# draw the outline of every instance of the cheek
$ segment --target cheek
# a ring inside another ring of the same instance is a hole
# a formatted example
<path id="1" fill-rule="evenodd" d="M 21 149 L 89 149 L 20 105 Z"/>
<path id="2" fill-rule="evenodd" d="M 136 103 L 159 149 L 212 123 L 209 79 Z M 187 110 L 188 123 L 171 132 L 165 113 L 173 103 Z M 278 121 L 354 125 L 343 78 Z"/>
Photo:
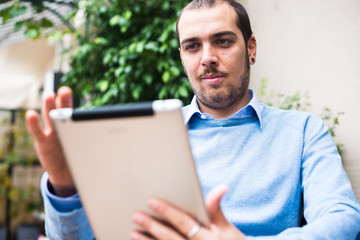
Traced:
<path id="1" fill-rule="evenodd" d="M 242 51 L 238 49 L 230 51 L 222 55 L 222 62 L 226 67 L 229 72 L 237 72 L 235 73 L 243 72 L 246 67 L 246 61 L 245 63 L 246 58 L 246 54 L 245 51 Z"/>
<path id="2" fill-rule="evenodd" d="M 194 77 L 192 76 L 197 76 L 198 62 L 197 62 L 195 57 L 191 58 L 192 57 L 186 57 L 188 58 L 183 58 L 183 65 L 187 73 L 187 76 L 190 78 Z"/>

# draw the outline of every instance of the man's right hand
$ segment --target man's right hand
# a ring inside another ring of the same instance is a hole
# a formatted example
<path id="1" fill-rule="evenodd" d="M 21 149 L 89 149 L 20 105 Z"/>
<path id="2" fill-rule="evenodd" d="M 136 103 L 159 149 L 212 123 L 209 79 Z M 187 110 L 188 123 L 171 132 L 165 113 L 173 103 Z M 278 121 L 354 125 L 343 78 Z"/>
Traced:
<path id="1" fill-rule="evenodd" d="M 73 180 L 68 167 L 61 147 L 53 125 L 49 116 L 49 112 L 53 109 L 58 108 L 66 108 L 73 107 L 72 100 L 72 90 L 68 87 L 61 87 L 58 92 L 56 97 L 54 93 L 44 95 L 43 104 L 41 111 L 42 119 L 44 124 L 43 128 L 37 112 L 33 110 L 28 110 L 26 113 L 26 118 L 27 126 L 34 140 L 35 149 L 40 162 L 43 167 L 48 173 L 50 182 L 53 188 L 53 193 L 58 196 L 65 197 L 75 194 L 76 190 Z"/>

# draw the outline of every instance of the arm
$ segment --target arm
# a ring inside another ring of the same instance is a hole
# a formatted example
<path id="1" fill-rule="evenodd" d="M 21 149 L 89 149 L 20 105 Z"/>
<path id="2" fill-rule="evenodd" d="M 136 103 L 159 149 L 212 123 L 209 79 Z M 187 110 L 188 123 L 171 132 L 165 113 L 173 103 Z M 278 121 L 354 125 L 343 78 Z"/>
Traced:
<path id="1" fill-rule="evenodd" d="M 304 227 L 290 228 L 276 236 L 262 237 L 254 237 L 254 239 L 323 239 L 327 240 L 340 239 L 355 240 L 360 230 L 360 207 L 353 193 L 351 184 L 343 168 L 341 158 L 338 153 L 332 138 L 323 122 L 316 117 L 310 116 L 307 120 L 304 130 L 304 142 L 301 166 L 301 189 L 303 194 L 304 214 L 307 223 Z"/>
<path id="2" fill-rule="evenodd" d="M 48 174 L 45 172 L 41 180 L 41 190 L 44 202 L 45 216 L 45 226 L 48 239 L 72 239 L 77 240 L 94 239 L 94 237 L 88 221 L 84 210 L 82 207 L 78 193 L 72 196 L 66 197 L 59 197 L 53 194 L 49 191 L 49 187 Z"/>
<path id="3" fill-rule="evenodd" d="M 340 157 L 331 137 L 322 121 L 314 117 L 309 117 L 306 124 L 303 135 L 304 141 L 301 165 L 301 187 L 304 197 L 304 215 L 307 221 L 307 225 L 300 227 L 292 227 L 287 229 L 275 236 L 245 237 L 248 239 L 263 239 L 276 240 L 285 239 L 289 240 L 308 239 L 323 239 L 327 240 L 340 239 L 355 240 L 360 230 L 360 207 L 353 193 L 350 183 L 342 166 Z M 179 214 L 177 208 L 160 201 L 158 209 L 154 209 L 150 203 L 149 207 L 155 212 L 171 223 L 174 228 L 178 230 L 174 233 L 180 232 L 183 235 L 175 235 L 180 239 L 184 239 L 184 235 L 188 232 L 195 223 L 186 213 Z M 215 217 L 221 215 L 215 215 L 210 219 L 223 219 L 215 222 L 211 228 L 202 227 L 200 231 L 190 239 L 230 239 L 223 236 L 228 232 L 232 232 L 231 225 L 224 219 Z M 173 234 L 172 230 L 147 214 L 137 213 L 134 217 L 134 221 L 155 236 L 159 236 L 159 240 L 167 232 Z M 147 237 L 136 231 L 132 233 L 135 239 L 148 239 Z M 233 239 L 244 239 L 244 236 L 238 235 L 234 232 Z M 136 234 L 141 234 L 139 238 L 135 238 Z M 167 212 L 175 211 L 170 216 Z M 208 204 L 209 213 L 212 215 L 211 211 Z M 219 206 L 217 211 L 221 212 Z M 258 233 L 261 235 L 261 228 Z"/>
<path id="4" fill-rule="evenodd" d="M 37 112 L 30 110 L 26 112 L 26 120 L 28 128 L 34 140 L 35 149 L 40 162 L 42 166 L 46 171 L 42 179 L 41 185 L 42 195 L 44 200 L 45 216 L 45 225 L 48 236 L 52 239 L 94 239 L 91 231 L 79 198 L 68 197 L 76 194 L 76 189 L 56 134 L 49 116 L 49 112 L 55 108 L 59 108 L 72 107 L 72 93 L 70 88 L 66 87 L 59 88 L 57 96 L 53 93 L 44 96 L 44 100 L 42 110 L 42 117 L 45 127 L 42 127 Z M 51 185 L 51 191 L 48 189 Z"/>
<path id="5" fill-rule="evenodd" d="M 43 122 L 45 126 L 44 129 L 41 125 L 37 112 L 29 109 L 26 113 L 26 120 L 28 128 L 34 140 L 35 149 L 40 162 L 43 168 L 48 172 L 50 181 L 54 188 L 54 192 L 56 195 L 66 197 L 76 193 L 76 189 L 71 175 L 67 165 L 59 142 L 56 133 L 49 116 L 50 111 L 55 108 L 61 108 L 72 107 L 72 93 L 70 88 L 66 87 L 63 87 L 59 89 L 57 97 L 54 93 L 45 95 L 42 109 L 41 110 Z"/>
<path id="6" fill-rule="evenodd" d="M 322 121 L 314 117 L 310 117 L 305 128 L 305 135 L 301 173 L 302 179 L 302 190 L 304 197 L 304 215 L 308 225 L 304 226 L 302 231 L 312 237 L 321 235 L 323 239 L 355 239 L 360 230 L 360 207 L 353 193 L 351 184 L 343 168 L 341 158 L 330 134 L 327 128 Z"/>

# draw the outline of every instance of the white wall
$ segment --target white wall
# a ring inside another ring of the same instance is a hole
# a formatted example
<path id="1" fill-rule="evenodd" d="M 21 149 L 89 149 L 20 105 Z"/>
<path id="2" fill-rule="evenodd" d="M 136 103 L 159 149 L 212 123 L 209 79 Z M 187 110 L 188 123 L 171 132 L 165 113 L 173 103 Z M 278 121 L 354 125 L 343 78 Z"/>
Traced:
<path id="1" fill-rule="evenodd" d="M 269 78 L 268 87 L 282 93 L 292 94 L 298 90 L 308 90 L 311 98 L 311 106 L 309 110 L 319 115 L 322 108 L 328 106 L 334 113 L 344 111 L 345 115 L 341 116 L 336 138 L 337 142 L 344 144 L 344 165 L 352 183 L 356 196 L 360 201 L 360 66 L 360 0 L 354 0 L 265 0 L 241 1 L 247 9 L 251 20 L 254 33 L 257 39 L 258 47 L 257 61 L 251 72 L 251 87 L 258 89 L 261 78 Z"/>
<path id="2" fill-rule="evenodd" d="M 55 47 L 49 44 L 46 39 L 41 39 L 36 41 L 28 40 L 10 45 L 0 46 L 0 108 L 39 108 L 40 104 L 40 99 L 39 90 L 43 84 L 46 72 L 53 69 L 53 65 L 55 53 Z"/>

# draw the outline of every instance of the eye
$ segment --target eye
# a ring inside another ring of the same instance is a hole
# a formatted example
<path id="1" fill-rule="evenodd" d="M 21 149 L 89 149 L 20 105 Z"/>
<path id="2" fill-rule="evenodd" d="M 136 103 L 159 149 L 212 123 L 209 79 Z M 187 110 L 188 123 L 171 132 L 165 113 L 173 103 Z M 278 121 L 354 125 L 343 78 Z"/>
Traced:
<path id="1" fill-rule="evenodd" d="M 192 51 L 196 50 L 199 46 L 199 44 L 197 44 L 193 43 L 195 44 L 190 44 L 185 47 L 185 50 L 188 50 Z"/>
<path id="2" fill-rule="evenodd" d="M 229 40 L 225 39 L 221 39 L 218 41 L 220 45 L 225 45 L 229 43 Z"/>

